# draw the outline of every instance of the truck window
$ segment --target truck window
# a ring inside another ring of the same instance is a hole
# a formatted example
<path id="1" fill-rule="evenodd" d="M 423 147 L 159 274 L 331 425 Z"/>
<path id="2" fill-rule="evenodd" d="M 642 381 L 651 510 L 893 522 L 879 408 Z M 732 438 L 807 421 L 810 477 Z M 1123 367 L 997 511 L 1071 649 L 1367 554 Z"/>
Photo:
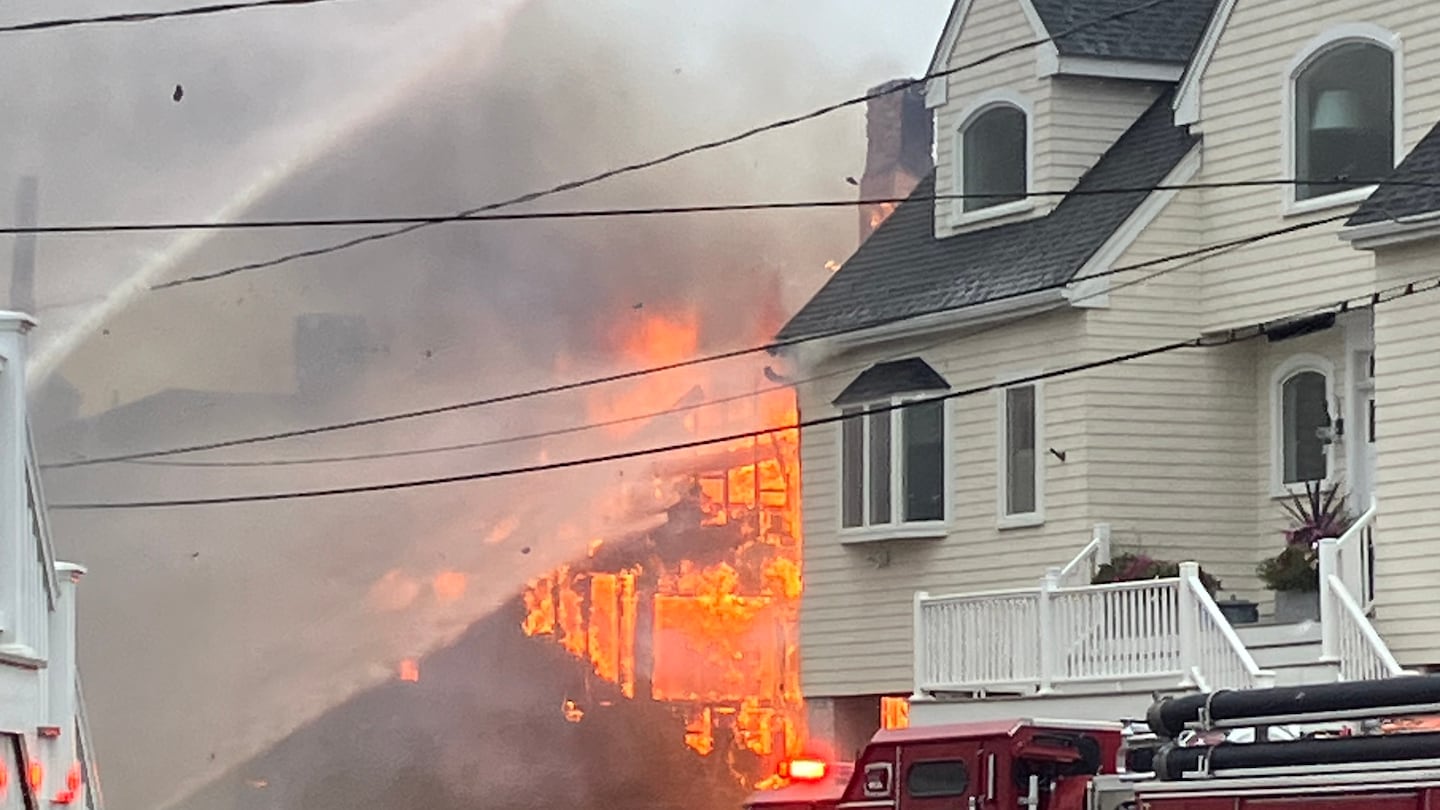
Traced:
<path id="1" fill-rule="evenodd" d="M 913 763 L 906 774 L 906 790 L 912 797 L 921 798 L 945 797 L 965 795 L 969 785 L 969 775 L 965 762 L 960 760 L 933 760 Z"/>

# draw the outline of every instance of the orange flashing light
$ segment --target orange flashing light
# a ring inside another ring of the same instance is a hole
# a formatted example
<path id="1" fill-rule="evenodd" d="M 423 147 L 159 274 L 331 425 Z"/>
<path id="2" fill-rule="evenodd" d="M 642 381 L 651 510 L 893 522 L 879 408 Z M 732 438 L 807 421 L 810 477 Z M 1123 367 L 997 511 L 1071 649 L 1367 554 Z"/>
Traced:
<path id="1" fill-rule="evenodd" d="M 43 784 L 43 778 L 44 774 L 43 767 L 40 762 L 32 762 L 28 770 L 29 784 L 32 791 L 38 792 Z"/>
<path id="2" fill-rule="evenodd" d="M 819 781 L 824 779 L 828 771 L 827 765 L 823 760 L 798 758 L 786 762 L 782 762 L 780 768 L 780 775 L 784 778 L 794 781 Z"/>

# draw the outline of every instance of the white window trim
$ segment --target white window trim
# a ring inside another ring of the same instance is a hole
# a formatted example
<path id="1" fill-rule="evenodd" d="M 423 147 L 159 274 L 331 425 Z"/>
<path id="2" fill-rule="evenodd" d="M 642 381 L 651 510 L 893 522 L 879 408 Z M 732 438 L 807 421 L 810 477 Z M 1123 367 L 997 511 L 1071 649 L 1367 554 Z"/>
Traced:
<path id="1" fill-rule="evenodd" d="M 1026 381 L 1041 375 L 1041 371 L 1030 371 L 997 378 L 996 415 L 996 507 L 997 529 L 1012 529 L 1044 525 L 1046 464 L 1045 425 L 1045 393 L 1043 380 Z M 1035 510 L 1029 513 L 1007 514 L 1008 450 L 1007 441 L 1008 425 L 1007 402 L 1009 390 L 1026 386 L 1034 388 L 1035 482 Z"/>
<path id="2" fill-rule="evenodd" d="M 903 409 L 890 410 L 891 424 L 890 468 L 891 472 L 891 522 L 884 524 L 868 524 L 869 500 L 869 458 L 870 436 L 868 430 L 863 432 L 862 526 L 847 528 L 844 524 L 844 422 L 840 422 L 835 437 L 837 457 L 835 479 L 837 490 L 835 521 L 840 542 L 845 545 L 897 540 L 919 540 L 942 539 L 948 536 L 953 519 L 954 500 L 953 427 L 952 399 L 942 400 L 942 472 L 943 518 L 937 521 L 902 522 L 903 509 L 903 458 L 900 421 Z M 938 391 L 929 391 L 849 404 L 837 408 L 837 416 L 848 410 L 934 398 L 943 394 Z"/>
<path id="3" fill-rule="evenodd" d="M 1293 355 L 1277 366 L 1270 376 L 1269 394 L 1271 415 L 1270 422 L 1270 485 L 1272 498 L 1286 498 L 1296 494 L 1303 495 L 1305 491 L 1304 484 L 1288 485 L 1283 482 L 1283 401 L 1281 388 L 1284 382 L 1298 373 L 1311 371 L 1323 374 L 1326 380 L 1327 412 L 1335 405 L 1335 366 L 1331 360 L 1321 355 L 1310 353 Z M 1333 442 L 1325 452 L 1326 474 L 1319 484 L 1323 487 L 1329 487 L 1336 478 L 1336 447 Z M 1330 412 L 1332 422 L 1342 415 Z"/>
<path id="4" fill-rule="evenodd" d="M 1027 196 L 1020 200 L 969 212 L 964 211 L 963 199 L 951 200 L 949 206 L 949 224 L 952 229 L 1024 213 L 1035 208 L 1035 133 L 1033 104 L 1024 96 L 1009 90 L 1002 89 L 987 92 L 976 97 L 960 116 L 960 124 L 953 129 L 951 150 L 953 163 L 953 193 L 965 194 L 963 152 L 964 132 L 981 115 L 997 107 L 1006 106 L 1019 110 L 1025 118 L 1025 192 Z"/>
<path id="5" fill-rule="evenodd" d="M 1393 164 L 1398 165 L 1405 155 L 1404 140 L 1404 69 L 1403 44 L 1399 35 L 1376 25 L 1365 23 L 1346 23 L 1330 27 L 1310 41 L 1291 60 L 1283 76 L 1282 97 L 1282 177 L 1297 178 L 1295 138 L 1295 85 L 1297 77 L 1317 59 L 1332 49 L 1349 43 L 1364 42 L 1387 48 L 1393 54 L 1393 129 L 1394 135 Z M 1290 185 L 1282 191 L 1282 216 L 1289 217 L 1357 204 L 1365 200 L 1376 190 L 1376 185 L 1352 189 L 1302 201 L 1296 199 L 1296 186 Z"/>

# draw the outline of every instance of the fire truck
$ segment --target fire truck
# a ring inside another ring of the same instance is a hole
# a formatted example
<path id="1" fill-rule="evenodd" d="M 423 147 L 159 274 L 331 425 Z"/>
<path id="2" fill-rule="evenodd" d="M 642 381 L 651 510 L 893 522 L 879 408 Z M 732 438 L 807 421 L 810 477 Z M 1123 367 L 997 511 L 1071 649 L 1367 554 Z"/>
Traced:
<path id="1" fill-rule="evenodd" d="M 744 810 L 1009 810 L 1269 810 L 1294 809 L 1440 810 L 1440 732 L 1410 730 L 1410 719 L 1440 714 L 1440 675 L 1290 688 L 1214 692 L 1158 699 L 1142 721 L 1105 723 L 1037 720 L 991 721 L 879 731 L 854 763 L 831 763 L 810 757 L 791 760 L 775 787 L 749 796 Z"/>

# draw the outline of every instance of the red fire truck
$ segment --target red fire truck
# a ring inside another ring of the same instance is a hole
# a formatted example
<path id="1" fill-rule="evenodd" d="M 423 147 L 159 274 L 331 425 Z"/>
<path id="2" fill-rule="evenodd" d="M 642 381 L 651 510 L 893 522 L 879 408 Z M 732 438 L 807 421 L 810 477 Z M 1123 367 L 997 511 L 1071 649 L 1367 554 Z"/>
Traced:
<path id="1" fill-rule="evenodd" d="M 1142 724 L 1026 720 L 933 726 L 878 732 L 854 764 L 802 759 L 790 762 L 783 787 L 754 793 L 745 804 L 746 810 L 1051 810 L 1292 810 L 1302 807 L 1326 810 L 1440 810 L 1440 732 L 1396 732 L 1395 719 L 1440 714 L 1440 677 L 1418 676 L 1307 687 L 1206 693 L 1156 701 Z M 1323 729 L 1273 742 L 1278 727 Z"/>

